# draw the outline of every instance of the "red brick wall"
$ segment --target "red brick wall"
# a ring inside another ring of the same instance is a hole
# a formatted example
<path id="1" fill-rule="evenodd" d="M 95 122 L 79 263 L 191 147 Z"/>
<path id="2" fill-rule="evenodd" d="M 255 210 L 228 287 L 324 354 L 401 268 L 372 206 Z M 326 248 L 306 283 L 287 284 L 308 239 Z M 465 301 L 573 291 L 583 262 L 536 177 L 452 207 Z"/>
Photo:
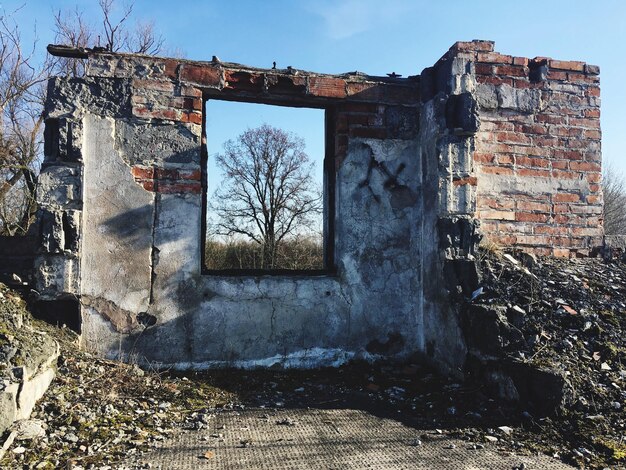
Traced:
<path id="1" fill-rule="evenodd" d="M 256 69 L 235 64 L 218 62 L 198 62 L 131 55 L 95 53 L 90 56 L 89 75 L 101 77 L 132 78 L 131 97 L 132 116 L 143 119 L 172 121 L 202 126 L 202 103 L 204 99 L 231 99 L 271 104 L 318 107 L 331 110 L 334 124 L 333 137 L 336 166 L 340 165 L 345 156 L 350 138 L 415 138 L 417 129 L 419 98 L 419 81 L 413 78 L 405 79 L 366 76 L 357 72 L 343 75 L 326 75 L 290 69 Z M 183 189 L 188 187 L 186 181 L 174 187 L 170 181 L 160 185 L 162 192 L 166 187 Z M 155 187 L 149 178 L 140 180 L 147 187 Z"/>
<path id="2" fill-rule="evenodd" d="M 476 137 L 474 159 L 477 182 L 477 217 L 482 221 L 481 230 L 489 240 L 502 245 L 516 245 L 539 254 L 561 256 L 587 255 L 590 249 L 601 244 L 602 231 L 600 96 L 598 67 L 579 62 L 554 60 L 545 58 L 530 59 L 505 55 L 488 50 L 475 51 L 475 69 L 481 126 Z M 492 90 L 496 92 L 497 106 L 493 101 Z"/>

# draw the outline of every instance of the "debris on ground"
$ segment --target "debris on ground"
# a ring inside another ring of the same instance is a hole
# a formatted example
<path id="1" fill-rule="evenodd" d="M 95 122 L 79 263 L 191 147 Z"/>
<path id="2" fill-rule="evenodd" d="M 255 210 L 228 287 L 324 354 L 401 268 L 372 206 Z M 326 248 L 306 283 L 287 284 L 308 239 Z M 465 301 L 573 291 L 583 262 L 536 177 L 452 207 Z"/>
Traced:
<path id="1" fill-rule="evenodd" d="M 622 409 L 626 401 L 626 264 L 623 259 L 584 258 L 580 259 L 536 258 L 520 252 L 507 254 L 483 249 L 479 262 L 481 267 L 483 295 L 474 302 L 502 313 L 496 334 L 501 346 L 500 351 L 492 351 L 500 362 L 504 356 L 519 370 L 534 371 L 535 377 L 526 374 L 510 374 L 514 381 L 526 381 L 526 386 L 535 385 L 536 390 L 522 390 L 523 385 L 516 387 L 537 411 L 553 411 L 552 416 L 537 419 L 529 414 L 524 425 L 525 437 L 535 448 L 554 449 L 567 462 L 582 466 L 601 467 L 626 463 L 626 417 Z M 547 388 L 556 389 L 555 381 L 560 389 L 547 409 L 546 402 L 551 402 Z M 546 374 L 537 380 L 537 370 Z M 512 432 L 516 439 L 522 438 L 518 433 Z M 548 375 L 555 380 L 545 380 Z"/>
<path id="2" fill-rule="evenodd" d="M 54 377 L 56 362 L 59 352 L 58 344 L 48 335 L 34 326 L 24 300 L 16 293 L 0 282 L 0 436 L 16 421 L 26 419 L 36 402 L 43 394 L 47 386 Z M 0 449 L 0 459 L 5 452 Z"/>
<path id="3" fill-rule="evenodd" d="M 130 455 L 144 454 L 181 428 L 207 433 L 208 425 L 223 410 L 239 410 L 249 407 L 264 410 L 260 418 L 283 427 L 285 433 L 298 431 L 298 422 L 288 416 L 277 419 L 275 410 L 351 408 L 394 419 L 421 431 L 407 445 L 414 446 L 447 436 L 461 439 L 478 451 L 487 445 L 496 446 L 499 452 L 521 455 L 546 454 L 581 468 L 615 468 L 626 464 L 626 416 L 626 263 L 618 260 L 536 258 L 514 252 L 504 254 L 483 249 L 478 259 L 481 273 L 480 294 L 467 297 L 464 310 L 479 317 L 491 330 L 483 329 L 486 344 L 470 343 L 468 380 L 443 377 L 416 361 L 401 364 L 356 362 L 336 369 L 300 370 L 224 370 L 182 373 L 142 370 L 135 366 L 100 359 L 76 349 L 75 336 L 65 329 L 58 330 L 55 337 L 62 347 L 58 376 L 33 414 L 32 439 L 15 439 L 0 464 L 2 468 L 42 468 L 107 469 Z M 490 374 L 490 380 L 474 375 L 472 360 L 490 365 L 490 358 L 501 364 L 499 369 L 482 369 Z M 216 429 L 215 434 L 205 435 L 207 442 L 220 441 L 228 431 Z M 539 389 L 523 390 L 521 377 Z M 240 446 L 249 447 L 255 443 L 242 437 Z M 536 398 L 545 394 L 548 405 L 544 406 Z M 213 459 L 212 450 L 207 450 L 202 459 Z M 480 327 L 476 318 L 470 318 L 470 326 Z"/>
<path id="4" fill-rule="evenodd" d="M 181 428 L 200 429 L 207 420 L 206 410 L 232 407 L 235 397 L 230 393 L 205 384 L 194 383 L 183 377 L 174 377 L 157 370 L 143 370 L 136 366 L 98 358 L 78 349 L 77 334 L 66 328 L 56 328 L 34 319 L 25 311 L 21 311 L 24 321 L 34 325 L 55 339 L 61 347 L 57 375 L 43 398 L 36 406 L 29 420 L 17 421 L 5 434 L 0 444 L 12 439 L 0 463 L 0 468 L 25 468 L 46 469 L 69 468 L 105 468 L 137 452 L 148 450 Z M 18 296 L 5 289 L 2 296 Z M 0 339 L 10 333 L 1 330 Z"/>

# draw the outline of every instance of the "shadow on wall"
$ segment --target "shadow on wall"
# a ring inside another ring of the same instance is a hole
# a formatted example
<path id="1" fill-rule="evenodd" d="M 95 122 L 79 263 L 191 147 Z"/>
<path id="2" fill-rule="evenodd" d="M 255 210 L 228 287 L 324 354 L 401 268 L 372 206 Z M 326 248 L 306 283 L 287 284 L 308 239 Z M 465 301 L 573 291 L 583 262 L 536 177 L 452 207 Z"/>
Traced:
<path id="1" fill-rule="evenodd" d="M 129 210 L 110 218 L 103 224 L 104 230 L 104 235 L 109 234 L 123 241 L 128 245 L 130 249 L 143 249 L 152 246 L 152 239 L 146 236 L 146 229 L 151 232 L 155 216 L 154 211 L 156 206 L 150 205 L 145 205 Z"/>

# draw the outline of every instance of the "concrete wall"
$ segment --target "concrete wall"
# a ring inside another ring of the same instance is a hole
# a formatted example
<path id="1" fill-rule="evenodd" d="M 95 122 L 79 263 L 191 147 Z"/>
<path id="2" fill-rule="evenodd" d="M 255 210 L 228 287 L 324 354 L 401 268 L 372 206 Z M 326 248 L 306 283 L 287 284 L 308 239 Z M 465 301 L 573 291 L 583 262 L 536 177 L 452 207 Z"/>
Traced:
<path id="1" fill-rule="evenodd" d="M 41 252 L 37 261 L 38 288 L 43 299 L 79 298 L 81 308 L 83 345 L 109 357 L 137 356 L 140 360 L 184 367 L 279 365 L 304 367 L 340 363 L 354 357 L 404 357 L 417 353 L 454 374 L 463 364 L 466 352 L 457 309 L 458 299 L 471 293 L 478 281 L 472 256 L 480 235 L 476 203 L 490 191 L 499 192 L 475 158 L 486 128 L 485 90 L 476 69 L 478 50 L 494 46 L 489 42 L 457 43 L 435 66 L 409 78 L 373 77 L 361 74 L 326 75 L 296 70 L 257 69 L 221 62 L 198 62 L 86 51 L 88 76 L 78 79 L 55 78 L 50 81 L 46 111 L 46 157 L 40 181 Z M 325 275 L 244 275 L 238 276 L 203 274 L 201 264 L 203 205 L 206 179 L 203 144 L 203 100 L 221 99 L 324 108 L 327 113 L 327 215 L 332 221 L 327 237 L 334 258 Z"/>

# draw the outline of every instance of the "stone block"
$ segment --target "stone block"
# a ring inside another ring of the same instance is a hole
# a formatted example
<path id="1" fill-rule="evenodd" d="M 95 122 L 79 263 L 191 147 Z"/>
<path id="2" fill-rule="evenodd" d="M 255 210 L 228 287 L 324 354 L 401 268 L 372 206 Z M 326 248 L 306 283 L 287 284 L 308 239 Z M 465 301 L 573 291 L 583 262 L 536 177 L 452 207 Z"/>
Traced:
<path id="1" fill-rule="evenodd" d="M 41 239 L 41 248 L 44 252 L 51 253 L 57 253 L 63 250 L 63 240 L 62 215 L 61 211 L 52 211 L 44 209 L 40 209 L 39 216 Z"/>
<path id="2" fill-rule="evenodd" d="M 498 99 L 498 106 L 503 109 L 507 109 L 516 110 L 522 113 L 530 114 L 539 111 L 541 106 L 541 94 L 540 90 L 532 89 L 520 89 L 504 84 L 496 87 Z"/>
<path id="3" fill-rule="evenodd" d="M 66 208 L 79 209 L 81 204 L 81 168 L 74 166 L 58 165 L 46 165 L 42 169 L 38 179 L 38 200 L 41 205 L 53 209 L 61 209 Z"/>
<path id="4" fill-rule="evenodd" d="M 503 353 L 508 348 L 513 347 L 523 341 L 523 337 L 520 331 L 512 327 L 508 322 L 506 315 L 507 311 L 506 307 L 486 305 L 470 305 L 464 310 L 463 321 L 465 338 L 468 348 L 480 351 L 481 354 L 492 355 Z"/>
<path id="5" fill-rule="evenodd" d="M 22 350 L 23 365 L 19 367 L 13 367 L 8 373 L 6 369 L 0 371 L 0 436 L 14 421 L 28 419 L 36 403 L 43 395 L 56 374 L 56 365 L 59 354 L 58 343 L 44 333 L 32 330 L 30 326 L 21 325 L 21 321 L 18 326 L 20 339 L 15 343 L 15 347 Z M 28 334 L 24 335 L 24 328 L 28 328 Z M 12 365 L 3 362 L 3 366 Z"/>
<path id="6" fill-rule="evenodd" d="M 477 86 L 476 93 L 476 100 L 479 106 L 484 109 L 496 109 L 498 106 L 498 96 L 496 92 L 496 88 L 494 85 L 482 83 Z"/>
<path id="7" fill-rule="evenodd" d="M 52 255 L 40 255 L 35 261 L 35 276 L 37 280 L 36 288 L 40 295 L 44 299 L 53 299 L 68 294 L 75 295 L 79 294 L 78 284 L 79 276 L 79 262 L 74 256 L 58 254 Z"/>

